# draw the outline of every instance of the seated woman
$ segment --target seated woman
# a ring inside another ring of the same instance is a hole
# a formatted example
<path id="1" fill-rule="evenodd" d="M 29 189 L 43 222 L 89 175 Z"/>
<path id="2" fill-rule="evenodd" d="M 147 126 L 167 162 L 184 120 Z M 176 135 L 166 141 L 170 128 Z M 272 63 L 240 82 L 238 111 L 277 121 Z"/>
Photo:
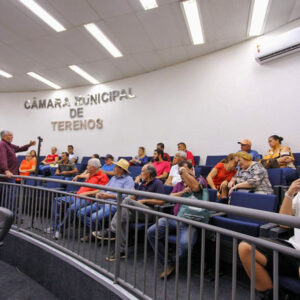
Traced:
<path id="1" fill-rule="evenodd" d="M 23 176 L 28 176 L 35 171 L 36 167 L 36 160 L 32 159 L 30 152 L 28 152 L 25 157 L 25 158 L 21 163 L 19 169 L 19 174 Z"/>
<path id="2" fill-rule="evenodd" d="M 130 161 L 130 165 L 135 166 L 142 166 L 148 163 L 148 157 L 146 156 L 146 152 L 144 147 L 139 147 L 138 150 L 138 155 L 136 156 L 131 160 Z"/>
<path id="3" fill-rule="evenodd" d="M 42 174 L 43 175 L 48 175 L 50 172 L 50 166 L 52 167 L 56 166 L 56 165 L 58 161 L 58 157 L 59 158 L 57 153 L 57 149 L 56 147 L 52 147 L 51 150 L 51 154 L 47 155 L 45 159 L 41 162 L 41 164 L 39 168 L 39 170 Z"/>
<path id="4" fill-rule="evenodd" d="M 271 148 L 268 152 L 263 158 L 262 163 L 267 167 L 276 167 L 285 168 L 287 167 L 295 169 L 294 162 L 294 157 L 292 153 L 290 148 L 287 146 L 282 146 L 281 143 L 283 139 L 284 138 L 277 136 L 279 135 L 273 135 L 269 137 L 268 142 Z"/>
<path id="5" fill-rule="evenodd" d="M 237 152 L 236 154 L 238 158 L 238 165 L 240 168 L 231 180 L 228 185 L 229 191 L 229 195 L 231 195 L 232 191 L 239 189 L 248 189 L 254 191 L 255 193 L 268 194 L 272 194 L 273 190 L 270 182 L 268 176 L 266 169 L 259 163 L 252 160 L 252 156 L 246 152 Z"/>
<path id="6" fill-rule="evenodd" d="M 237 157 L 235 153 L 231 153 L 224 159 L 214 166 L 215 167 L 211 170 L 206 179 L 208 183 L 211 188 L 217 190 L 217 198 L 220 199 L 227 198 L 228 194 L 228 189 L 227 187 L 229 182 L 235 174 L 236 172 L 237 161 Z"/>
<path id="7" fill-rule="evenodd" d="M 80 174 L 75 176 L 72 180 L 73 181 L 77 181 L 79 179 L 84 179 L 88 178 L 89 174 L 87 168 L 85 171 Z M 95 158 L 99 160 L 100 162 L 100 156 L 97 154 L 93 154 L 91 158 L 95 159 L 93 158 Z M 101 161 L 100 163 L 100 168 L 101 166 Z"/>

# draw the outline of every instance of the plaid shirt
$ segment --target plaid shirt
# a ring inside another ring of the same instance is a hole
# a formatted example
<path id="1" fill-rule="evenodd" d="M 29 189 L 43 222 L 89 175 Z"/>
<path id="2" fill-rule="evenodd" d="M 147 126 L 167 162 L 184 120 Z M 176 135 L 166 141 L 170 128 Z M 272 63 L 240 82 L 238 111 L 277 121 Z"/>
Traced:
<path id="1" fill-rule="evenodd" d="M 254 190 L 255 192 L 267 194 L 272 194 L 273 192 L 272 186 L 269 180 L 267 171 L 266 170 L 261 164 L 257 162 L 253 162 L 253 164 L 247 169 L 246 170 L 240 169 L 238 171 L 233 178 L 237 178 L 236 183 L 241 183 L 246 181 Z"/>

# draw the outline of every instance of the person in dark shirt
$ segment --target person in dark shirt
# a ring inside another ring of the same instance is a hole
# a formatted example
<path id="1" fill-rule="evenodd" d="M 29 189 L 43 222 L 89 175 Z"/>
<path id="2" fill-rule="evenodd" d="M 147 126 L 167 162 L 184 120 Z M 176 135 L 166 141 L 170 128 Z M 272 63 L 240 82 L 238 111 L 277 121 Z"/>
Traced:
<path id="1" fill-rule="evenodd" d="M 165 147 L 163 143 L 158 143 L 157 145 L 157 149 L 161 149 L 163 152 L 163 160 L 167 161 L 171 163 L 171 159 L 168 153 L 164 152 L 164 147 Z"/>
<path id="2" fill-rule="evenodd" d="M 29 144 L 20 147 L 13 144 L 12 143 L 13 137 L 13 133 L 7 130 L 1 132 L 0 151 L 0 174 L 4 174 L 9 178 L 10 178 L 14 175 L 18 175 L 19 168 L 18 164 L 18 160 L 15 153 L 20 152 L 27 151 L 29 147 L 35 145 L 35 141 L 30 141 Z"/>
<path id="3" fill-rule="evenodd" d="M 69 160 L 69 153 L 67 152 L 62 152 L 62 158 L 56 170 L 55 175 L 67 177 L 71 177 L 75 176 L 78 172 L 78 170 L 76 166 L 73 162 Z"/>
<path id="4" fill-rule="evenodd" d="M 141 175 L 143 180 L 142 184 L 138 185 L 137 190 L 155 193 L 159 193 L 164 194 L 164 188 L 163 184 L 160 180 L 156 178 L 156 170 L 153 165 L 147 164 L 142 169 Z M 124 204 L 153 210 L 155 205 L 163 205 L 165 201 L 154 199 L 149 199 L 142 197 L 137 197 L 132 195 L 125 198 L 122 203 Z M 134 211 L 127 208 L 122 208 L 121 219 L 121 242 L 120 257 L 125 258 L 126 229 L 127 217 L 130 223 L 135 221 L 135 215 Z M 114 240 L 116 231 L 117 223 L 117 219 L 118 211 L 114 216 L 111 222 L 110 228 L 105 229 L 102 234 L 102 231 L 93 232 L 93 234 L 96 238 L 108 240 L 109 239 Z M 115 261 L 115 253 L 113 253 L 105 259 L 108 261 Z M 139 221 L 145 221 L 145 215 L 141 213 L 139 215 Z M 154 215 L 148 215 L 149 223 L 153 220 Z"/>

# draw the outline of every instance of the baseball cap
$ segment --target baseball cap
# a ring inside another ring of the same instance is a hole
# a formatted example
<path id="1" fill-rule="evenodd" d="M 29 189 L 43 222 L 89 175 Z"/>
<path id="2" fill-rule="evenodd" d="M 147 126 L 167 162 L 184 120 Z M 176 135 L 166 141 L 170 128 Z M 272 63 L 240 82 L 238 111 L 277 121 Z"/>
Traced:
<path id="1" fill-rule="evenodd" d="M 238 142 L 238 144 L 247 145 L 252 146 L 252 144 L 250 140 L 248 139 L 243 139 L 243 140 Z"/>

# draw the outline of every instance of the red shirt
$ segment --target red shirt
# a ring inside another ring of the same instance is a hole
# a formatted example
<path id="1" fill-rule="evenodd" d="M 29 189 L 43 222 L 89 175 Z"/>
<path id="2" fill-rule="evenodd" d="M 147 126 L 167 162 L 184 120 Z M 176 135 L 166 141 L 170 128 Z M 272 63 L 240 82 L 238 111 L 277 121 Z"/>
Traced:
<path id="1" fill-rule="evenodd" d="M 85 182 L 86 183 L 101 185 L 105 185 L 107 184 L 109 180 L 106 174 L 105 174 L 100 171 L 98 173 L 94 174 L 94 175 L 87 178 Z M 88 192 L 91 191 L 96 190 L 95 188 L 85 187 L 81 187 L 77 192 L 78 195 L 82 193 Z"/>
<path id="2" fill-rule="evenodd" d="M 59 156 L 57 154 L 51 155 L 53 154 L 48 154 L 50 155 L 47 155 L 46 159 L 46 163 L 50 163 L 55 161 L 55 158 Z"/>
<path id="3" fill-rule="evenodd" d="M 217 175 L 213 178 L 212 179 L 217 189 L 218 189 L 223 181 L 226 180 L 229 182 L 235 174 L 236 172 L 236 170 L 231 171 L 227 171 L 224 166 L 224 163 L 219 163 L 213 167 L 216 169 L 217 169 Z"/>
<path id="4" fill-rule="evenodd" d="M 169 162 L 171 162 L 171 158 L 170 158 L 169 154 L 164 152 L 163 159 Z"/>
<path id="5" fill-rule="evenodd" d="M 169 173 L 170 171 L 170 163 L 167 161 L 163 161 L 159 162 L 155 161 L 154 163 L 153 161 L 153 166 L 154 166 L 157 172 L 157 176 L 159 176 L 163 174 L 165 172 Z"/>
<path id="6" fill-rule="evenodd" d="M 187 158 L 185 159 L 188 160 L 192 160 L 192 164 L 194 167 L 195 163 L 193 154 L 189 151 L 186 151 Z"/>

